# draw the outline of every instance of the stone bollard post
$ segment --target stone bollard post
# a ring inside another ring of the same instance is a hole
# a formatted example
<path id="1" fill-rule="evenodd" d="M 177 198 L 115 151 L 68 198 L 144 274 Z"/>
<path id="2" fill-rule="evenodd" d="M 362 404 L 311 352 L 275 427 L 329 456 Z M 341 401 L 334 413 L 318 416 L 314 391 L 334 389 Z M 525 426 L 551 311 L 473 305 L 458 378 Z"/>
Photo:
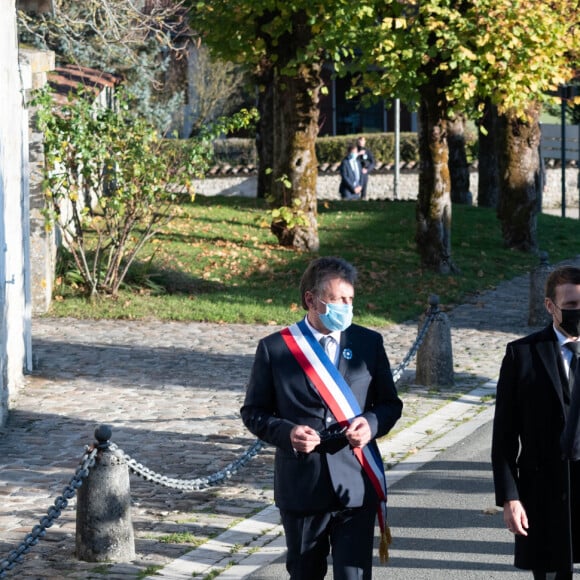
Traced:
<path id="1" fill-rule="evenodd" d="M 96 456 L 96 461 L 77 493 L 76 534 L 76 555 L 78 559 L 90 562 L 128 562 L 135 558 L 134 536 L 130 511 L 130 487 L 128 466 L 121 455 L 110 449 L 111 427 L 107 425 L 101 425 L 95 430 L 96 445 L 99 450 Z"/>
<path id="2" fill-rule="evenodd" d="M 427 386 L 449 386 L 454 384 L 453 358 L 450 326 L 448 317 L 438 309 L 439 300 L 438 296 L 432 295 L 429 300 L 430 312 L 434 312 L 434 317 L 420 346 L 417 353 L 416 376 L 415 383 Z M 419 322 L 421 328 L 425 318 L 424 315 Z"/>
<path id="3" fill-rule="evenodd" d="M 528 326 L 540 326 L 547 325 L 551 320 L 551 316 L 547 311 L 544 304 L 545 294 L 545 284 L 548 277 L 554 268 L 549 265 L 548 252 L 539 252 L 540 264 L 530 272 L 529 300 L 529 307 Z"/>

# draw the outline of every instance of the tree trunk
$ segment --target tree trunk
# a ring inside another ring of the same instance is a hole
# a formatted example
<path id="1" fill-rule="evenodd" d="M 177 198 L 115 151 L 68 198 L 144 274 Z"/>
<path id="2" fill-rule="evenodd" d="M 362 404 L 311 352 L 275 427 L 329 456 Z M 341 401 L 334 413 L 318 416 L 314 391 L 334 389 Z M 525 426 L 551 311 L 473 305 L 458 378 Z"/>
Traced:
<path id="1" fill-rule="evenodd" d="M 257 81 L 259 87 L 258 104 L 259 118 L 256 136 L 256 148 L 258 156 L 257 197 L 264 199 L 273 194 L 272 179 L 273 157 L 274 142 L 273 123 L 273 71 L 272 67 L 265 65 L 262 69 Z"/>
<path id="2" fill-rule="evenodd" d="M 271 230 L 282 245 L 301 250 L 316 252 L 319 248 L 316 189 L 318 166 L 315 151 L 315 141 L 318 133 L 319 97 L 322 84 L 320 62 L 316 57 L 304 62 L 302 54 L 312 39 L 312 23 L 307 12 L 303 10 L 291 14 L 292 25 L 287 32 L 274 42 L 267 32 L 269 26 L 282 16 L 278 9 L 262 11 L 257 20 L 257 29 L 264 32 L 261 38 L 266 47 L 267 57 L 262 67 L 261 78 L 264 89 L 260 96 L 260 113 L 264 116 L 260 122 L 257 144 L 260 161 L 258 193 L 266 196 L 273 212 Z"/>
<path id="3" fill-rule="evenodd" d="M 497 108 L 488 101 L 485 105 L 484 115 L 481 124 L 482 130 L 479 131 L 478 187 L 478 206 L 497 209 L 500 195 L 498 148 L 498 130 L 497 125 L 498 121 Z"/>
<path id="4" fill-rule="evenodd" d="M 527 251 L 537 251 L 537 220 L 540 174 L 540 165 L 539 146 L 540 140 L 539 107 L 535 103 L 528 108 L 528 122 L 516 118 L 500 117 L 498 126 L 500 141 L 499 157 L 500 177 L 500 197 L 498 211 L 504 242 L 507 247 Z"/>
<path id="5" fill-rule="evenodd" d="M 439 98 L 434 87 L 430 86 L 423 89 L 419 114 L 419 149 L 420 157 L 419 190 L 416 212 L 417 227 L 416 240 L 422 265 L 439 273 L 448 273 L 456 270 L 451 259 L 451 215 L 450 178 L 448 165 L 449 149 L 448 151 L 446 121 L 443 109 L 438 103 Z"/>
<path id="6" fill-rule="evenodd" d="M 453 203 L 472 205 L 472 195 L 470 191 L 470 176 L 465 147 L 465 133 L 466 119 L 464 114 L 457 114 L 454 119 L 447 121 L 449 156 L 449 167 L 451 186 L 451 199 Z"/>
<path id="7" fill-rule="evenodd" d="M 271 204 L 273 208 L 283 208 L 282 219 L 272 221 L 271 231 L 276 235 L 281 245 L 290 246 L 296 249 L 314 252 L 319 250 L 316 190 L 318 167 L 315 149 L 315 142 L 318 131 L 318 105 L 320 89 L 322 85 L 320 76 L 321 66 L 317 64 L 301 64 L 296 75 L 275 77 L 273 92 L 273 133 L 274 137 L 272 186 L 273 196 Z"/>

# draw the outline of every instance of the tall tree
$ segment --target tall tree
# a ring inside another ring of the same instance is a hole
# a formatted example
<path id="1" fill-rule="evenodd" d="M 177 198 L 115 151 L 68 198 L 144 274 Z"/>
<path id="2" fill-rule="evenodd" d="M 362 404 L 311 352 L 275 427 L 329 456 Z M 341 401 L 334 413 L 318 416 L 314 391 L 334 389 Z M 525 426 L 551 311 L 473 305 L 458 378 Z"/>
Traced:
<path id="1" fill-rule="evenodd" d="M 479 137 L 478 142 L 479 146 L 478 163 L 478 206 L 482 207 L 497 208 L 500 197 L 499 160 L 498 150 L 499 144 L 497 137 L 498 131 L 498 120 L 497 107 L 491 104 L 489 98 L 484 107 L 482 116 L 479 120 Z"/>
<path id="2" fill-rule="evenodd" d="M 438 272 L 447 273 L 457 270 L 451 255 L 451 233 L 452 215 L 448 133 L 451 120 L 456 119 L 456 113 L 466 109 L 467 95 L 450 90 L 461 74 L 461 65 L 468 57 L 464 48 L 465 40 L 462 36 L 462 24 L 467 3 L 441 0 L 401 3 L 396 0 L 378 3 L 382 23 L 369 34 L 360 38 L 365 43 L 366 71 L 362 71 L 360 86 L 375 95 L 389 98 L 398 97 L 419 111 L 420 174 L 416 218 L 416 242 L 422 265 Z"/>
<path id="3" fill-rule="evenodd" d="M 498 118 L 496 141 L 498 147 L 500 196 L 498 210 L 504 242 L 507 246 L 526 251 L 534 251 L 537 247 L 536 215 L 540 209 L 540 158 L 538 149 L 540 138 L 539 115 L 542 102 L 546 101 L 548 92 L 572 77 L 579 64 L 580 36 L 577 19 L 578 6 L 576 1 L 524 0 L 479 0 L 470 11 L 468 33 L 477 34 L 472 41 L 473 50 L 483 58 L 482 75 L 478 80 L 478 95 L 483 109 L 490 105 L 497 107 Z M 479 71 L 475 69 L 470 72 L 472 80 Z"/>
<path id="4" fill-rule="evenodd" d="M 448 122 L 459 112 L 465 111 L 476 117 L 488 102 L 509 119 L 522 121 L 521 128 L 526 129 L 533 102 L 542 98 L 543 93 L 572 75 L 573 64 L 569 58 L 571 47 L 578 47 L 578 32 L 571 28 L 577 9 L 575 0 L 462 0 L 426 0 L 404 3 L 394 0 L 383 1 L 376 3 L 381 15 L 381 25 L 360 35 L 367 67 L 375 67 L 363 76 L 362 88 L 384 97 L 397 97 L 420 108 L 420 129 L 423 141 L 416 238 L 422 264 L 437 271 L 446 272 L 454 269 L 450 253 L 451 217 L 450 184 L 448 161 Z M 513 242 L 526 236 L 513 232 L 506 238 L 506 243 L 524 248 L 526 244 Z M 505 179 L 502 183 L 502 196 L 518 197 Z M 533 234 L 533 223 L 525 218 L 516 227 L 527 227 Z M 520 158 L 528 153 L 512 146 L 511 151 Z M 517 209 L 526 213 L 531 206 L 525 204 Z M 510 216 L 501 214 L 499 219 L 510 220 Z"/>
<path id="5" fill-rule="evenodd" d="M 314 145 L 318 132 L 319 98 L 323 85 L 321 72 L 324 61 L 334 61 L 338 67 L 344 58 L 353 57 L 354 38 L 359 28 L 373 24 L 371 7 L 365 3 L 356 3 L 349 0 L 199 0 L 191 2 L 193 27 L 202 34 L 203 40 L 221 57 L 242 62 L 254 70 L 259 84 L 259 108 L 261 116 L 258 132 L 258 150 L 260 158 L 260 192 L 270 200 L 273 211 L 272 230 L 282 244 L 301 250 L 317 251 L 319 247 L 316 192 L 317 162 Z"/>

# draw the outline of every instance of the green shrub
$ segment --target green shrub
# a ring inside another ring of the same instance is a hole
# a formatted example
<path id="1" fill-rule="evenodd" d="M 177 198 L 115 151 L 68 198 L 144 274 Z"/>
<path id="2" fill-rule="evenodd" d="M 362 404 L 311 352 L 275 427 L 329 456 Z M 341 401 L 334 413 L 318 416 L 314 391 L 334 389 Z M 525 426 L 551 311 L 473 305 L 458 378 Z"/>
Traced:
<path id="1" fill-rule="evenodd" d="M 258 158 L 254 140 L 246 138 L 222 138 L 214 141 L 212 163 L 217 164 L 228 164 L 234 166 L 239 166 L 258 165 Z M 320 165 L 327 163 L 332 165 L 338 163 L 344 158 L 349 144 L 355 142 L 358 135 L 346 135 L 344 136 L 326 136 L 317 138 L 315 146 L 317 158 Z M 394 133 L 370 133 L 364 135 L 366 139 L 366 145 L 373 154 L 377 162 L 388 163 L 393 163 L 395 156 L 395 144 Z M 416 133 L 401 133 L 400 142 L 400 157 L 403 162 L 419 161 L 418 137 Z M 467 132 L 466 137 L 467 158 L 470 162 L 477 158 L 477 138 L 473 132 Z M 174 142 L 173 147 L 186 147 L 187 141 L 169 140 Z"/>
<path id="2" fill-rule="evenodd" d="M 243 165 L 256 165 L 258 161 L 254 139 L 230 138 L 216 140 L 213 144 L 213 162 L 218 164 Z M 316 153 L 319 164 L 327 163 L 331 164 L 338 163 L 344 158 L 348 145 L 356 140 L 357 135 L 348 135 L 346 136 L 329 136 L 319 137 L 316 141 Z M 365 135 L 368 149 L 372 152 L 378 162 L 389 163 L 394 161 L 395 150 L 393 133 L 375 133 Z M 417 135 L 413 133 L 402 133 L 401 138 L 401 161 L 418 161 L 418 152 Z"/>
<path id="3" fill-rule="evenodd" d="M 227 139 L 218 139 L 213 142 L 213 161 L 220 164 L 227 163 L 231 165 L 256 165 L 258 160 L 254 139 L 240 138 L 229 138 Z"/>
<path id="4" fill-rule="evenodd" d="M 355 141 L 358 135 L 322 137 L 317 139 L 316 146 L 316 152 L 319 163 L 336 163 L 341 161 L 345 156 L 348 146 Z M 395 140 L 394 133 L 372 133 L 370 134 L 364 134 L 366 141 L 366 145 L 373 154 L 377 162 L 390 163 L 394 162 L 395 154 Z M 406 162 L 418 160 L 418 146 L 416 133 L 402 133 L 400 144 L 401 160 Z"/>

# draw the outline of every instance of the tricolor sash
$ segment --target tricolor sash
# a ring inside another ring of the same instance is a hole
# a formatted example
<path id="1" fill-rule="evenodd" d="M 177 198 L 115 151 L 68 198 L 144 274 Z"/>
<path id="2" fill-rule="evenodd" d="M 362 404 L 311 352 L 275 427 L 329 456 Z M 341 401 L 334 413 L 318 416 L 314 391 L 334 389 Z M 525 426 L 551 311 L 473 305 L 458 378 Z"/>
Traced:
<path id="1" fill-rule="evenodd" d="M 282 330 L 281 335 L 290 351 L 314 386 L 316 390 L 337 420 L 343 426 L 349 425 L 355 417 L 361 415 L 362 411 L 350 387 L 314 336 L 304 320 Z M 379 501 L 378 516 L 381 533 L 381 542 L 380 551 L 381 561 L 385 562 L 388 558 L 388 545 L 390 541 L 390 534 L 386 519 L 387 486 L 383 463 L 376 446 L 367 445 L 363 448 L 353 448 L 354 454 L 369 478 L 376 492 Z"/>

